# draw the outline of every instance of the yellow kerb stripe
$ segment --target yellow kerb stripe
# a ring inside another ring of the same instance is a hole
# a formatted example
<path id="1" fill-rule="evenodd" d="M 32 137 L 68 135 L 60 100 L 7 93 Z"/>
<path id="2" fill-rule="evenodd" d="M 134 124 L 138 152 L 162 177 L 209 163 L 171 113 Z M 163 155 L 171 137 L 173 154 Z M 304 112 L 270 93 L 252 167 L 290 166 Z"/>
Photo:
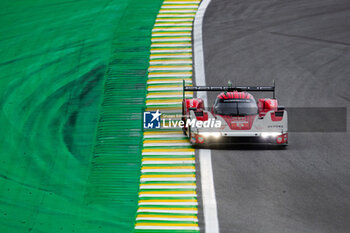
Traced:
<path id="1" fill-rule="evenodd" d="M 183 134 L 181 130 L 177 131 L 154 131 L 144 132 L 144 135 L 148 135 L 159 134 Z"/>
<path id="2" fill-rule="evenodd" d="M 157 109 L 161 111 L 174 110 L 179 111 L 177 110 L 181 110 L 181 107 L 173 107 L 163 106 L 161 107 L 148 107 L 147 106 L 146 111 L 156 111 Z"/>
<path id="3" fill-rule="evenodd" d="M 162 88 L 177 87 L 182 87 L 182 84 L 169 84 L 167 85 L 152 85 L 151 88 Z M 185 86 L 189 86 L 191 85 L 187 85 Z"/>

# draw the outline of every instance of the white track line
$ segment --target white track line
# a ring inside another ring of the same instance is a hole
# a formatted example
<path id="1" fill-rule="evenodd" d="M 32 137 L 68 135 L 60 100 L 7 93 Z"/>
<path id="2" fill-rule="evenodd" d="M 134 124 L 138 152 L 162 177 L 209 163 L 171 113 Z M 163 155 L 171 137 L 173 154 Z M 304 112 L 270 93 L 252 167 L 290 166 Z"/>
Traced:
<path id="1" fill-rule="evenodd" d="M 168 138 L 177 137 L 181 137 L 181 138 L 185 136 L 181 133 L 178 134 L 158 134 L 144 135 L 144 138 Z"/>
<path id="2" fill-rule="evenodd" d="M 191 64 L 191 61 L 176 59 L 178 60 L 165 60 L 167 61 L 161 60 L 152 60 L 151 59 L 150 64 L 154 65 L 157 64 Z"/>
<path id="3" fill-rule="evenodd" d="M 169 221 L 185 221 L 194 222 L 198 222 L 198 219 L 196 218 L 174 218 L 158 217 L 137 217 L 136 220 L 152 220 Z"/>
<path id="4" fill-rule="evenodd" d="M 159 213 L 173 213 L 190 214 L 196 214 L 199 212 L 196 210 L 176 210 L 160 209 L 138 209 L 137 212 L 141 212 L 148 213 L 146 212 Z"/>
<path id="5" fill-rule="evenodd" d="M 150 55 L 150 59 L 159 58 L 192 58 L 192 54 L 186 54 L 188 53 L 182 54 L 178 54 L 174 53 L 176 54 L 161 54 L 157 55 L 159 54 Z"/>
<path id="6" fill-rule="evenodd" d="M 196 185 L 191 185 L 193 186 L 187 185 L 182 186 L 176 185 L 142 185 L 141 183 L 140 188 L 141 189 L 196 189 Z"/>
<path id="7" fill-rule="evenodd" d="M 205 233 L 219 233 L 219 228 L 217 212 L 217 208 L 213 176 L 211 157 L 211 150 L 199 149 L 200 166 L 201 174 L 202 194 L 205 229 Z M 204 61 L 203 48 L 202 29 L 202 25 L 203 19 L 206 9 L 211 1 L 212 0 L 203 0 L 197 12 L 194 23 L 194 51 L 195 77 L 195 81 L 197 86 L 201 85 L 205 86 L 205 76 Z M 197 97 L 202 98 L 204 102 L 205 106 L 208 106 L 207 96 L 207 92 L 199 92 Z"/>
<path id="8" fill-rule="evenodd" d="M 179 202 L 181 201 L 173 202 L 157 201 L 156 200 L 151 202 L 145 202 L 141 200 L 139 202 L 139 206 L 156 205 L 163 206 L 161 205 L 174 206 L 196 206 L 199 204 L 196 202 Z"/>
<path id="9" fill-rule="evenodd" d="M 153 230 L 199 230 L 199 228 L 197 227 L 191 227 L 183 226 L 185 227 L 177 226 L 155 226 L 157 225 L 151 226 L 153 225 L 149 226 L 137 226 L 136 224 L 135 229 Z"/>
<path id="10" fill-rule="evenodd" d="M 163 9 L 184 9 L 188 8 L 189 9 L 194 9 L 198 7 L 193 5 L 191 6 L 190 6 L 182 5 L 184 6 L 170 5 L 164 5 L 160 8 Z"/>
<path id="11" fill-rule="evenodd" d="M 195 172 L 195 169 L 142 169 L 141 172 L 144 173 L 191 173 Z"/>
<path id="12" fill-rule="evenodd" d="M 154 43 L 150 46 L 154 48 L 155 47 L 188 47 L 191 45 L 184 43 Z"/>
<path id="13" fill-rule="evenodd" d="M 161 19 L 163 18 L 160 18 L 156 19 L 156 22 L 191 22 L 194 20 L 190 18 L 186 19 L 181 18 L 177 19 L 169 18 Z"/>
<path id="14" fill-rule="evenodd" d="M 178 197 L 197 197 L 197 195 L 195 194 L 139 194 L 139 197 L 167 197 L 171 198 Z"/>
<path id="15" fill-rule="evenodd" d="M 201 1 L 164 1 L 164 4 L 197 4 Z"/>
<path id="16" fill-rule="evenodd" d="M 178 23 L 179 22 L 175 23 L 172 23 L 166 22 L 164 23 L 157 23 L 153 26 L 161 27 L 168 26 L 192 26 L 192 23 L 188 23 L 184 22 Z"/>
<path id="17" fill-rule="evenodd" d="M 179 41 L 191 41 L 191 38 L 190 37 L 184 38 L 181 37 L 177 38 L 152 38 L 151 41 L 154 42 L 164 42 Z"/>
<path id="18" fill-rule="evenodd" d="M 183 156 L 188 155 L 194 155 L 194 152 L 142 152 L 142 155 L 185 155 Z"/>
<path id="19" fill-rule="evenodd" d="M 182 95 L 174 95 L 168 94 L 170 95 L 165 96 L 167 95 L 157 95 L 151 96 L 153 95 L 147 95 L 146 97 L 147 99 L 158 98 L 174 97 L 180 97 L 181 99 Z M 190 98 L 194 97 L 191 95 L 186 95 L 186 97 Z"/>
<path id="20" fill-rule="evenodd" d="M 185 178 L 179 178 L 175 177 L 173 178 L 141 178 L 141 182 L 152 181 L 196 181 L 196 178 L 195 177 Z"/>
<path id="21" fill-rule="evenodd" d="M 174 48 L 170 49 L 151 49 L 151 53 L 171 53 L 186 52 L 192 52 L 192 49 L 186 48 Z"/>
<path id="22" fill-rule="evenodd" d="M 166 147 L 171 146 L 190 146 L 191 144 L 187 142 L 183 142 L 185 143 L 144 143 L 144 147 L 151 147 L 158 146 L 156 147 L 168 146 Z"/>
<path id="23" fill-rule="evenodd" d="M 162 161 L 153 160 L 151 161 L 143 161 L 142 164 L 193 164 L 196 162 L 193 160 L 178 160 Z"/>
<path id="24" fill-rule="evenodd" d="M 187 31 L 191 31 L 191 28 L 189 27 L 184 27 L 182 28 L 178 27 L 174 28 L 176 27 L 172 28 L 156 28 L 152 29 L 152 32 L 170 32 L 185 31 L 185 32 Z"/>
<path id="25" fill-rule="evenodd" d="M 159 14 L 166 13 L 196 13 L 196 9 L 160 9 Z"/>

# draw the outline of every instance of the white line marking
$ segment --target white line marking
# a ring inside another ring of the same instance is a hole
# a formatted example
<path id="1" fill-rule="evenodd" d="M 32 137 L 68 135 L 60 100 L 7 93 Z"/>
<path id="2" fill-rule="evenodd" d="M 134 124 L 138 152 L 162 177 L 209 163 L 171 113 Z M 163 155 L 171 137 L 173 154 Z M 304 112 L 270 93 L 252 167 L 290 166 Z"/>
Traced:
<path id="1" fill-rule="evenodd" d="M 211 156 L 211 150 L 199 150 L 200 165 L 201 175 L 202 193 L 203 207 L 205 227 L 205 233 L 219 233 L 219 228 L 217 212 L 217 205 L 216 201 L 214 184 L 212 167 Z M 202 25 L 203 19 L 206 9 L 211 1 L 212 0 L 203 0 L 197 12 L 194 23 L 194 54 L 195 74 L 195 79 L 196 85 L 205 85 L 205 74 L 204 61 L 203 48 L 202 29 Z M 203 99 L 205 106 L 208 106 L 207 96 L 207 92 L 199 92 L 198 97 Z"/>
<path id="2" fill-rule="evenodd" d="M 196 206 L 199 204 L 196 202 L 179 202 L 181 201 L 173 202 L 162 202 L 164 201 L 157 202 L 156 200 L 151 202 L 144 202 L 141 200 L 140 200 L 138 205 L 140 206 L 151 205 L 161 205 L 178 206 Z"/>
<path id="3" fill-rule="evenodd" d="M 195 169 L 142 169 L 141 172 L 144 173 L 191 173 L 195 172 Z"/>
<path id="4" fill-rule="evenodd" d="M 175 72 L 155 72 L 149 73 L 148 77 L 176 77 L 174 78 L 179 77 L 192 77 L 192 72 L 190 71 L 180 72 L 182 71 L 179 71 Z"/>
<path id="5" fill-rule="evenodd" d="M 193 9 L 197 8 L 197 6 L 191 5 L 185 5 L 181 6 L 173 5 L 164 5 L 160 8 L 163 9 L 184 9 L 186 8 Z"/>
<path id="6" fill-rule="evenodd" d="M 174 210 L 168 209 L 170 210 L 166 209 L 162 210 L 163 209 L 138 209 L 137 211 L 138 213 L 143 212 L 161 213 L 174 213 L 191 214 L 196 214 L 199 212 L 196 210 Z"/>
<path id="7" fill-rule="evenodd" d="M 191 41 L 191 38 L 190 37 L 186 38 L 178 37 L 180 38 L 152 38 L 151 41 L 154 42 L 162 42 L 177 41 Z"/>
<path id="8" fill-rule="evenodd" d="M 167 10 L 161 9 L 159 12 L 160 14 L 165 13 L 194 13 L 197 11 L 195 10 L 190 10 L 192 9 L 188 10 L 180 10 L 176 9 L 172 10 Z"/>
<path id="9" fill-rule="evenodd" d="M 194 20 L 191 18 L 183 19 L 181 18 L 177 19 L 169 18 L 163 19 L 161 18 L 159 19 L 160 18 L 156 19 L 156 22 L 191 22 Z"/>
<path id="10" fill-rule="evenodd" d="M 167 54 L 161 55 L 163 54 L 152 55 L 154 54 L 150 55 L 150 59 L 159 58 L 192 58 L 192 54 L 179 54 L 173 53 L 175 54 Z"/>
<path id="11" fill-rule="evenodd" d="M 152 220 L 169 221 L 185 221 L 194 222 L 198 222 L 198 219 L 196 218 L 175 218 L 159 217 L 137 217 L 136 220 Z"/>
<path id="12" fill-rule="evenodd" d="M 184 72 L 192 71 L 192 67 L 186 68 L 188 67 L 177 67 L 173 66 L 175 67 L 154 67 L 154 68 L 152 67 L 147 70 L 152 71 L 172 71 L 174 70 Z M 191 81 L 192 83 L 192 80 Z"/>
<path id="13" fill-rule="evenodd" d="M 192 186 L 188 185 L 183 186 L 173 185 L 140 185 L 140 189 L 196 189 L 196 185 L 190 185 Z"/>
<path id="14" fill-rule="evenodd" d="M 178 31 L 191 31 L 192 28 L 190 27 L 177 28 L 173 27 L 175 28 L 156 28 L 152 29 L 152 32 L 163 32 Z"/>
<path id="15" fill-rule="evenodd" d="M 175 60 L 165 60 L 167 61 L 161 60 L 152 60 L 151 59 L 150 64 L 154 65 L 155 64 L 192 64 L 192 61 L 184 60 L 177 59 Z"/>
<path id="16" fill-rule="evenodd" d="M 180 138 L 184 137 L 183 133 L 181 132 L 177 134 L 158 134 L 144 135 L 144 138 L 165 138 L 180 137 Z"/>
<path id="17" fill-rule="evenodd" d="M 152 43 L 151 47 L 191 47 L 192 45 L 188 43 Z"/>
<path id="18" fill-rule="evenodd" d="M 179 81 L 173 80 L 175 81 L 148 81 L 147 84 L 176 84 L 183 83 L 183 81 Z M 192 81 L 186 80 L 185 79 L 186 84 L 188 84 L 192 83 Z M 181 104 L 183 102 L 177 102 L 179 103 L 175 103 L 177 104 Z M 174 104 L 174 101 L 173 103 L 167 102 L 170 104 Z"/>
<path id="19" fill-rule="evenodd" d="M 147 103 L 145 104 L 151 106 L 154 105 L 175 105 L 183 103 L 181 102 L 173 102 L 170 101 L 166 102 L 159 102 Z"/>
<path id="20" fill-rule="evenodd" d="M 191 36 L 191 32 L 153 32 L 152 35 L 152 37 L 159 37 L 174 36 Z"/>
<path id="21" fill-rule="evenodd" d="M 197 195 L 195 194 L 140 194 L 139 197 L 197 197 Z"/>
<path id="22" fill-rule="evenodd" d="M 149 86 L 148 91 L 164 91 L 175 90 L 180 91 L 184 89 L 181 87 L 174 87 L 170 88 L 172 87 L 166 88 L 150 88 Z"/>
<path id="23" fill-rule="evenodd" d="M 166 26 L 192 26 L 192 23 L 177 22 L 175 23 L 157 23 L 153 26 L 161 27 Z"/>
<path id="24" fill-rule="evenodd" d="M 192 52 L 192 49 L 188 48 L 172 48 L 168 49 L 151 49 L 151 53 L 170 53 L 185 52 Z"/>
<path id="25" fill-rule="evenodd" d="M 174 160 L 164 161 L 153 160 L 149 161 L 143 161 L 142 164 L 193 164 L 196 162 L 193 160 Z"/>
<path id="26" fill-rule="evenodd" d="M 191 227 L 183 226 L 185 227 L 177 226 L 158 226 L 154 225 L 156 226 L 135 226 L 135 229 L 139 229 L 152 230 L 199 230 L 199 227 Z"/>
<path id="27" fill-rule="evenodd" d="M 161 78 L 167 77 L 171 77 L 175 78 L 180 77 L 192 77 L 192 74 L 187 74 L 175 73 L 175 72 L 172 74 L 164 74 L 156 72 L 159 74 L 149 73 L 148 77 L 152 78 L 159 77 L 163 77 Z M 188 83 L 189 83 L 189 81 L 185 81 Z M 182 86 L 181 89 L 179 90 L 182 90 Z M 190 83 L 192 83 L 191 81 Z"/>
<path id="28" fill-rule="evenodd" d="M 141 178 L 141 182 L 148 181 L 194 181 L 197 179 L 193 177 L 187 178 L 178 178 L 174 177 L 176 178 Z"/>
<path id="29" fill-rule="evenodd" d="M 169 146 L 190 146 L 191 144 L 187 142 L 183 142 L 185 143 L 144 143 L 144 147 L 151 147 L 155 146 L 159 147 L 160 145 L 160 147 L 164 146 L 168 147 Z"/>
<path id="30" fill-rule="evenodd" d="M 194 13 L 190 14 L 181 14 L 177 13 L 179 14 L 175 13 L 176 14 L 172 13 L 174 14 L 159 14 L 158 13 L 157 18 L 162 18 L 166 17 L 165 18 L 169 17 L 184 18 L 190 17 L 194 17 Z"/>
<path id="31" fill-rule="evenodd" d="M 162 3 L 167 4 L 194 4 L 192 3 L 197 4 L 201 1 L 165 1 Z"/>
<path id="32" fill-rule="evenodd" d="M 156 151 L 153 151 L 149 152 L 142 152 L 142 155 L 195 155 L 195 152 L 191 151 L 180 151 L 178 152 L 179 151 L 172 152 L 174 151 L 168 152 L 170 151 L 160 151 L 154 152 Z"/>
<path id="33" fill-rule="evenodd" d="M 145 98 L 150 99 L 156 98 L 156 99 L 160 98 L 175 97 L 182 97 L 182 95 L 174 95 L 168 94 L 170 95 L 147 95 L 147 97 Z M 192 95 L 186 95 L 186 97 L 191 98 L 194 96 Z"/>
<path id="34" fill-rule="evenodd" d="M 192 3 L 196 4 L 200 3 L 200 1 L 164 1 L 163 4 L 194 4 Z"/>

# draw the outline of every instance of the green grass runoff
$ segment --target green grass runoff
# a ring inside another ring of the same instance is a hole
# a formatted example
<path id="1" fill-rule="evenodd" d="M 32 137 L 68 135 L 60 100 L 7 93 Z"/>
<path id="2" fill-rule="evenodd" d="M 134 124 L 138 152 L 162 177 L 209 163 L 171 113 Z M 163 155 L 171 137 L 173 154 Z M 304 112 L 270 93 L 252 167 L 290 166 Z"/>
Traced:
<path id="1" fill-rule="evenodd" d="M 12 1 L 0 1 L 0 127 L 1 131 L 0 138 L 0 233 L 23 232 L 119 232 L 133 232 L 140 172 L 140 151 L 137 147 L 142 144 L 142 134 L 137 133 L 130 136 L 130 128 L 140 133 L 140 113 L 144 103 L 151 31 L 162 0 L 78 0 L 74 1 L 54 0 Z M 129 136 L 133 140 L 117 139 L 118 135 Z M 111 138 L 110 143 L 105 143 L 106 138 Z M 130 109 L 136 114 L 129 115 Z M 133 98 L 125 104 L 128 97 Z"/>

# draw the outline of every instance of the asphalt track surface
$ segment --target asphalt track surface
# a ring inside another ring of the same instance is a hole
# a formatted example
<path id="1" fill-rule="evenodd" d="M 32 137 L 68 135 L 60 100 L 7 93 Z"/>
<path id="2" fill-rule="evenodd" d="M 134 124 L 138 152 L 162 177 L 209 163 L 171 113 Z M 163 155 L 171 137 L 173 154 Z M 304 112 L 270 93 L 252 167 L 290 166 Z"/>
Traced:
<path id="1" fill-rule="evenodd" d="M 346 0 L 271 0 L 267 1 L 255 0 L 214 0 L 209 6 L 205 15 L 203 27 L 204 53 L 207 85 L 225 85 L 229 79 L 240 85 L 269 85 L 274 78 L 277 83 L 277 96 L 281 104 L 290 107 L 346 107 L 350 110 L 350 48 L 350 2 Z M 350 232 L 350 133 L 290 133 L 289 138 L 289 147 L 285 150 L 274 150 L 270 148 L 254 147 L 234 147 L 213 149 L 212 154 L 215 190 L 217 198 L 220 232 L 261 233 L 311 233 Z M 208 93 L 209 104 L 211 105 L 217 93 Z"/>

